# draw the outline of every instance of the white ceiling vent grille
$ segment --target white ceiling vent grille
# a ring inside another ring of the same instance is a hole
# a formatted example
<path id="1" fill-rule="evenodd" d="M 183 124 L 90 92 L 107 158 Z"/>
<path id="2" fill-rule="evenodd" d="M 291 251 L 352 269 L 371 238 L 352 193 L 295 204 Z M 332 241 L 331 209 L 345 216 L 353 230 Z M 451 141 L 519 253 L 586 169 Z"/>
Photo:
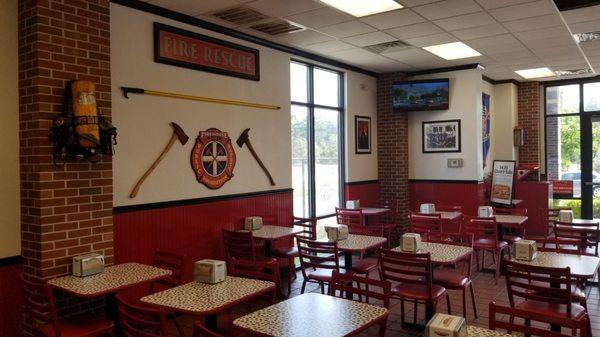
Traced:
<path id="1" fill-rule="evenodd" d="M 276 20 L 272 21 L 263 23 L 259 23 L 252 26 L 250 28 L 261 32 L 270 35 L 274 36 L 289 33 L 297 32 L 305 29 L 305 28 L 294 24 L 284 20 Z"/>
<path id="2" fill-rule="evenodd" d="M 581 43 L 600 39 L 600 31 L 596 31 L 592 32 L 582 33 L 573 34 L 574 39 L 577 43 Z"/>
<path id="3" fill-rule="evenodd" d="M 412 48 L 412 46 L 406 43 L 399 40 L 394 41 L 382 43 L 363 47 L 367 50 L 379 54 L 389 53 Z"/>
<path id="4" fill-rule="evenodd" d="M 211 14 L 212 16 L 234 24 L 239 25 L 243 25 L 255 23 L 262 20 L 269 18 L 269 17 L 265 15 L 254 9 L 248 7 L 242 6 L 238 6 L 215 12 Z"/>

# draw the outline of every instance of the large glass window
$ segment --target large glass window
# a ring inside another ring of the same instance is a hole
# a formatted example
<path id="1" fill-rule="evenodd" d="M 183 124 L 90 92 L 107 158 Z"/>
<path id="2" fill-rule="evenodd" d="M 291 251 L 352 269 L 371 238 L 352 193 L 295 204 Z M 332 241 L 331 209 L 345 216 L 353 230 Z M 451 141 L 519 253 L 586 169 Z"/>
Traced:
<path id="1" fill-rule="evenodd" d="M 342 203 L 343 170 L 342 149 L 343 122 L 342 73 L 300 62 L 292 61 L 290 65 L 291 95 L 292 157 L 292 175 L 294 194 L 294 215 L 306 217 L 324 217 L 334 214 L 335 208 Z"/>

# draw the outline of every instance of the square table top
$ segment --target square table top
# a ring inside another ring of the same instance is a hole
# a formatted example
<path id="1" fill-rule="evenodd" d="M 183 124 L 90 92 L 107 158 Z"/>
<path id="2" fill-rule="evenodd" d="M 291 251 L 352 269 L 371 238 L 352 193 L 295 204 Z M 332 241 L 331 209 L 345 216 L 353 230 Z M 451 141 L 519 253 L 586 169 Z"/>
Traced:
<path id="1" fill-rule="evenodd" d="M 595 218 L 593 219 L 573 219 L 573 222 L 572 220 L 571 224 L 576 225 L 596 225 L 600 224 L 600 219 Z"/>
<path id="2" fill-rule="evenodd" d="M 277 337 L 295 337 L 316 336 L 339 337 L 351 335 L 379 322 L 387 317 L 388 313 L 387 308 L 331 296 L 313 293 L 303 294 L 254 312 L 233 321 L 234 326 L 247 333 Z"/>
<path id="3" fill-rule="evenodd" d="M 161 307 L 172 311 L 186 314 L 203 316 L 213 314 L 220 311 L 248 300 L 259 296 L 275 289 L 274 282 L 238 277 L 226 276 L 225 280 L 219 283 L 213 284 L 200 283 L 195 281 L 142 297 L 140 301 L 145 304 L 157 307 Z"/>
<path id="4" fill-rule="evenodd" d="M 140 284 L 152 282 L 170 276 L 172 272 L 169 270 L 155 267 L 138 263 L 124 263 L 106 267 L 103 273 L 85 277 L 79 277 L 70 275 L 49 280 L 48 284 L 55 289 L 65 292 L 78 297 L 89 298 L 103 296 L 108 294 L 115 293 L 120 290 Z"/>
<path id="5" fill-rule="evenodd" d="M 302 232 L 302 229 L 290 227 L 277 226 L 269 225 L 263 225 L 260 229 L 252 231 L 253 237 L 266 240 L 274 240 L 294 235 L 298 233 Z"/>
<path id="6" fill-rule="evenodd" d="M 537 258 L 532 261 L 527 261 L 517 260 L 511 257 L 511 260 L 522 264 L 545 267 L 562 268 L 571 267 L 571 274 L 575 276 L 593 278 L 600 265 L 600 258 L 592 256 L 579 255 L 573 254 L 567 254 L 552 252 L 537 252 Z"/>
<path id="7" fill-rule="evenodd" d="M 457 211 L 439 211 L 434 213 L 435 214 L 440 214 L 442 219 L 447 220 L 455 220 L 461 217 L 462 215 L 462 213 Z"/>
<path id="8" fill-rule="evenodd" d="M 368 216 L 373 215 L 377 215 L 384 214 L 391 211 L 391 209 L 389 208 L 385 208 L 367 207 L 363 207 L 359 209 L 362 210 L 363 215 Z"/>
<path id="9" fill-rule="evenodd" d="M 363 251 L 377 247 L 383 245 L 387 240 L 386 238 L 382 237 L 362 235 L 353 234 L 349 234 L 347 239 L 343 240 L 337 241 L 338 249 L 339 251 L 348 252 L 358 252 Z M 323 239 L 323 241 L 327 241 L 327 239 Z"/>
<path id="10" fill-rule="evenodd" d="M 468 325 L 467 328 L 467 336 L 470 337 L 514 337 L 514 335 L 509 334 L 476 326 Z"/>
<path id="11" fill-rule="evenodd" d="M 494 214 L 497 223 L 504 224 L 517 225 L 521 225 L 525 223 L 528 219 L 528 217 L 526 216 L 517 215 L 501 214 Z"/>
<path id="12" fill-rule="evenodd" d="M 448 244 L 428 242 L 421 242 L 421 248 L 419 253 L 425 253 L 429 252 L 431 257 L 431 261 L 435 263 L 446 264 L 453 264 L 460 260 L 466 256 L 472 253 L 472 248 L 463 246 Z M 396 247 L 392 251 L 402 252 L 401 247 Z"/>

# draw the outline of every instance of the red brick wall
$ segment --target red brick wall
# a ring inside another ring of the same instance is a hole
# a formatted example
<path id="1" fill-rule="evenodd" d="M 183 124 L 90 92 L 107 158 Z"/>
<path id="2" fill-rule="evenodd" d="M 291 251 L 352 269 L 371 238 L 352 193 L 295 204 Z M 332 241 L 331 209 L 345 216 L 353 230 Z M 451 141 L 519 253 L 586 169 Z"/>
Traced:
<path id="1" fill-rule="evenodd" d="M 518 85 L 518 125 L 524 128 L 524 146 L 519 147 L 519 163 L 540 163 L 539 145 L 540 129 L 540 91 L 538 82 L 523 82 Z"/>
<path id="2" fill-rule="evenodd" d="M 48 131 L 52 119 L 60 114 L 63 97 L 63 88 L 69 80 L 84 79 L 93 81 L 96 85 L 96 95 L 100 113 L 111 116 L 109 0 L 20 0 L 19 5 L 19 46 L 20 148 L 22 239 L 23 268 L 25 273 L 37 278 L 46 279 L 69 273 L 70 257 L 89 252 L 99 252 L 105 255 L 110 264 L 113 259 L 112 177 L 112 163 L 110 157 L 106 157 L 99 163 L 78 162 L 56 167 L 52 163 L 52 150 L 48 137 Z"/>
<path id="3" fill-rule="evenodd" d="M 392 108 L 391 87 L 394 81 L 400 80 L 406 76 L 402 73 L 381 74 L 378 79 L 377 102 L 377 111 L 378 121 L 377 125 L 378 135 L 378 167 L 379 195 L 381 200 L 397 200 L 399 207 L 399 211 L 400 219 L 405 220 L 408 213 L 409 198 L 408 195 L 408 117 L 407 113 L 392 112 Z"/>

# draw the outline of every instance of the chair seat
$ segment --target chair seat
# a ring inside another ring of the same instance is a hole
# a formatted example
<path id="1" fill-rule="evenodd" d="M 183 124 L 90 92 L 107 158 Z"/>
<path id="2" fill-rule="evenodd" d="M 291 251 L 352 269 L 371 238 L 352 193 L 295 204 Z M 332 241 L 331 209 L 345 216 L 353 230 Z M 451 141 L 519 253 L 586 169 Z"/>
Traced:
<path id="1" fill-rule="evenodd" d="M 517 235 L 513 235 L 507 234 L 509 235 L 503 235 L 502 238 L 505 241 L 509 244 L 513 244 L 518 241 L 522 240 L 523 239 L 519 236 Z"/>
<path id="2" fill-rule="evenodd" d="M 573 285 L 571 291 L 572 300 L 576 302 L 580 302 L 581 301 L 586 300 L 586 296 L 583 290 L 581 289 L 577 286 Z"/>
<path id="3" fill-rule="evenodd" d="M 112 321 L 102 318 L 92 319 L 79 319 L 71 318 L 73 319 L 60 320 L 58 323 L 60 332 L 62 337 L 90 337 L 103 336 L 112 331 L 114 324 Z M 53 337 L 57 336 L 54 325 L 48 324 L 39 329 L 43 336 Z"/>
<path id="4" fill-rule="evenodd" d="M 307 273 L 307 278 L 310 279 L 318 281 L 327 282 L 331 280 L 334 269 L 327 269 L 321 268 L 314 271 Z M 341 274 L 352 274 L 353 272 L 351 271 L 347 271 L 343 269 L 340 269 L 339 272 Z"/>
<path id="5" fill-rule="evenodd" d="M 278 247 L 272 249 L 272 255 L 276 257 L 283 258 L 292 258 L 299 257 L 299 252 L 297 248 L 298 247 Z"/>
<path id="6" fill-rule="evenodd" d="M 479 239 L 474 240 L 473 245 L 474 248 L 485 249 L 503 249 L 509 245 L 506 241 L 498 241 L 497 247 L 494 239 L 481 238 Z"/>
<path id="7" fill-rule="evenodd" d="M 418 284 L 400 283 L 391 289 L 392 296 L 398 297 L 402 297 L 425 301 L 429 299 L 429 289 L 427 285 L 422 284 Z M 434 284 L 432 286 L 432 300 L 435 301 L 440 297 L 446 294 L 446 289 L 440 285 Z"/>
<path id="8" fill-rule="evenodd" d="M 468 277 L 462 274 L 458 271 L 453 269 L 435 269 L 433 273 L 433 283 L 441 286 L 445 288 L 454 289 L 461 289 L 465 287 L 470 281 Z"/>
<path id="9" fill-rule="evenodd" d="M 566 306 L 563 304 L 550 303 L 538 301 L 531 300 L 527 300 L 516 306 L 516 308 L 530 312 L 550 317 L 566 318 Z M 587 313 L 584 307 L 578 304 L 572 303 L 571 306 L 571 316 L 576 319 Z"/>
<path id="10" fill-rule="evenodd" d="M 366 274 L 369 272 L 378 268 L 378 260 L 375 258 L 363 258 L 363 259 L 356 261 L 353 262 L 352 271 L 358 274 Z"/>

